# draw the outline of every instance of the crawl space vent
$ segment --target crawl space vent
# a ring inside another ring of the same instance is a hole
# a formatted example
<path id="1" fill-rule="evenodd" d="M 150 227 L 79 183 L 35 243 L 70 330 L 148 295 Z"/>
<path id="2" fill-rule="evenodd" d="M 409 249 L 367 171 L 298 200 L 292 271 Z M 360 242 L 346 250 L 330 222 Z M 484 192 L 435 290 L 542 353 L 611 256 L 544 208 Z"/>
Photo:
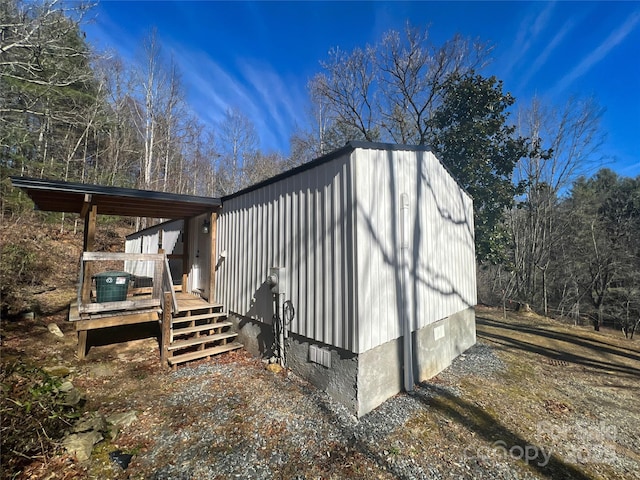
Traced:
<path id="1" fill-rule="evenodd" d="M 312 362 L 317 363 L 326 367 L 329 368 L 331 367 L 331 351 L 327 350 L 314 345 L 310 345 L 309 350 L 309 360 Z"/>

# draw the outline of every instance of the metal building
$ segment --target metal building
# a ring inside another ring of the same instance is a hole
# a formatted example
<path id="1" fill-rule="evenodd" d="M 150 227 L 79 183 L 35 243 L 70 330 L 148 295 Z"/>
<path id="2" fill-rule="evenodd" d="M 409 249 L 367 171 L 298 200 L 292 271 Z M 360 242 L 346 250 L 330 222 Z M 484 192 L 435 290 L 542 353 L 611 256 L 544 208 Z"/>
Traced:
<path id="1" fill-rule="evenodd" d="M 222 209 L 217 221 L 215 298 L 235 317 L 241 340 L 252 353 L 265 353 L 274 341 L 270 328 L 275 314 L 283 316 L 282 303 L 287 300 L 285 355 L 288 366 L 345 404 L 355 415 L 363 415 L 403 388 L 411 389 L 414 382 L 429 378 L 448 366 L 455 357 L 475 343 L 476 283 L 472 200 L 428 148 L 353 142 L 338 151 L 222 199 Z M 267 279 L 272 271 L 279 275 L 276 297 Z"/>

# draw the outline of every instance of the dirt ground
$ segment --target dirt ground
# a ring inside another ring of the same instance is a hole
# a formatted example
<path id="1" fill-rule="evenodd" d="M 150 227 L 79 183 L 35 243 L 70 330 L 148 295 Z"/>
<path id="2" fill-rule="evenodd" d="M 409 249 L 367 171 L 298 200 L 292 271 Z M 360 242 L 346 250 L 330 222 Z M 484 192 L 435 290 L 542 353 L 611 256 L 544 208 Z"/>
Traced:
<path id="1" fill-rule="evenodd" d="M 88 356 L 83 362 L 76 359 L 76 338 L 62 305 L 67 301 L 61 292 L 49 294 L 62 308 L 52 316 L 2 322 L 2 366 L 18 360 L 42 367 L 64 365 L 71 370 L 67 378 L 84 394 L 83 412 L 118 413 L 135 411 L 137 419 L 114 439 L 98 443 L 89 461 L 79 463 L 60 446 L 43 458 L 35 458 L 20 472 L 2 471 L 3 478 L 173 478 L 367 478 L 563 478 L 586 479 L 640 478 L 640 340 L 626 340 L 621 333 L 562 324 L 531 314 L 509 314 L 506 320 L 497 309 L 477 308 L 477 344 L 437 377 L 417 385 L 414 395 L 400 394 L 358 421 L 322 393 L 287 371 L 275 374 L 265 369 L 265 364 L 241 351 L 186 365 L 173 372 L 160 366 L 156 325 L 94 335 Z M 125 471 L 108 458 L 115 449 L 132 454 L 132 461 Z M 52 335 L 46 327 L 54 321 L 63 331 L 63 338 Z"/>

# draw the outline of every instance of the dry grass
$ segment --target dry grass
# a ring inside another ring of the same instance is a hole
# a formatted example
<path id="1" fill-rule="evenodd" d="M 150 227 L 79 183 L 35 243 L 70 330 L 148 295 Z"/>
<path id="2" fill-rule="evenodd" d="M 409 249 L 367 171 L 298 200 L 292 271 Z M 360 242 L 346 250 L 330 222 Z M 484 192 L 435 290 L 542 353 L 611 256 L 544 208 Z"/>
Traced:
<path id="1" fill-rule="evenodd" d="M 497 310 L 479 308 L 477 315 L 477 332 L 479 340 L 493 346 L 507 368 L 493 375 L 458 375 L 445 372 L 435 379 L 437 384 L 442 384 L 459 389 L 459 395 L 442 394 L 427 401 L 431 409 L 410 422 L 410 431 L 426 437 L 424 443 L 430 444 L 435 451 L 456 452 L 459 457 L 472 454 L 481 465 L 507 460 L 513 470 L 536 477 L 565 478 L 639 478 L 640 457 L 635 452 L 639 445 L 640 405 L 637 400 L 640 387 L 640 355 L 637 342 L 628 341 L 618 332 L 606 331 L 596 332 L 584 327 L 572 327 L 532 314 L 511 314 L 505 320 Z M 528 448 L 533 457 L 527 461 L 513 459 Z M 501 446 L 513 454 L 503 457 Z M 550 455 L 547 462 L 542 455 Z"/>

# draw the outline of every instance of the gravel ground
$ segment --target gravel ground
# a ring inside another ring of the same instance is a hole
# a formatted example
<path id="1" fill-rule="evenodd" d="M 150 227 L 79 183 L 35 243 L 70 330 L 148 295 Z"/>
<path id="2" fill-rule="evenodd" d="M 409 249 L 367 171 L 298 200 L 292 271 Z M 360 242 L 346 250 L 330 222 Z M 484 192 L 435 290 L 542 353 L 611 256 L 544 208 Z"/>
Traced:
<path id="1" fill-rule="evenodd" d="M 488 469 L 479 467 L 473 458 L 461 459 L 454 453 L 447 461 L 438 463 L 402 453 L 415 450 L 414 446 L 398 437 L 411 419 L 429 413 L 429 400 L 443 395 L 456 397 L 461 394 L 454 384 L 455 379 L 473 372 L 491 375 L 504 369 L 504 365 L 488 344 L 478 344 L 456 360 L 442 375 L 437 383 L 424 383 L 417 386 L 414 393 L 397 395 L 358 421 L 341 405 L 292 374 L 275 375 L 265 370 L 259 362 L 247 360 L 225 364 L 207 363 L 193 367 L 187 366 L 169 375 L 169 381 L 178 388 L 165 399 L 165 405 L 176 414 L 158 426 L 151 435 L 154 441 L 148 450 L 138 456 L 131 473 L 138 471 L 153 479 L 240 478 L 244 479 L 301 478 L 396 478 L 407 479 L 494 478 L 515 479 L 536 477 L 514 471 L 509 462 L 496 462 Z"/>
<path id="2" fill-rule="evenodd" d="M 48 333 L 46 318 L 29 328 L 8 329 L 3 344 L 13 355 L 34 360 L 40 366 L 67 364 L 72 372 L 69 378 L 86 397 L 85 410 L 105 416 L 134 411 L 137 419 L 114 440 L 98 443 L 90 460 L 82 465 L 67 455 L 56 456 L 30 468 L 21 478 L 156 479 L 454 479 L 514 479 L 567 478 L 640 479 L 640 406 L 637 401 L 640 356 L 634 344 L 608 336 L 570 331 L 565 338 L 565 327 L 543 324 L 539 319 L 521 319 L 501 324 L 495 318 L 478 324 L 478 343 L 437 376 L 416 386 L 413 394 L 398 394 L 358 421 L 341 405 L 290 372 L 271 373 L 262 362 L 239 350 L 170 372 L 159 367 L 157 342 L 152 338 L 93 348 L 83 363 L 73 359 L 77 341 L 70 325 L 60 323 L 66 337 L 57 339 Z M 134 455 L 126 471 L 108 458 L 115 449 Z M 524 462 L 513 448 L 537 448 L 533 457 Z M 555 351 L 568 354 L 573 345 L 577 350 L 557 361 Z M 544 453 L 548 462 L 539 466 Z M 562 345 L 559 340 L 576 342 Z"/>

